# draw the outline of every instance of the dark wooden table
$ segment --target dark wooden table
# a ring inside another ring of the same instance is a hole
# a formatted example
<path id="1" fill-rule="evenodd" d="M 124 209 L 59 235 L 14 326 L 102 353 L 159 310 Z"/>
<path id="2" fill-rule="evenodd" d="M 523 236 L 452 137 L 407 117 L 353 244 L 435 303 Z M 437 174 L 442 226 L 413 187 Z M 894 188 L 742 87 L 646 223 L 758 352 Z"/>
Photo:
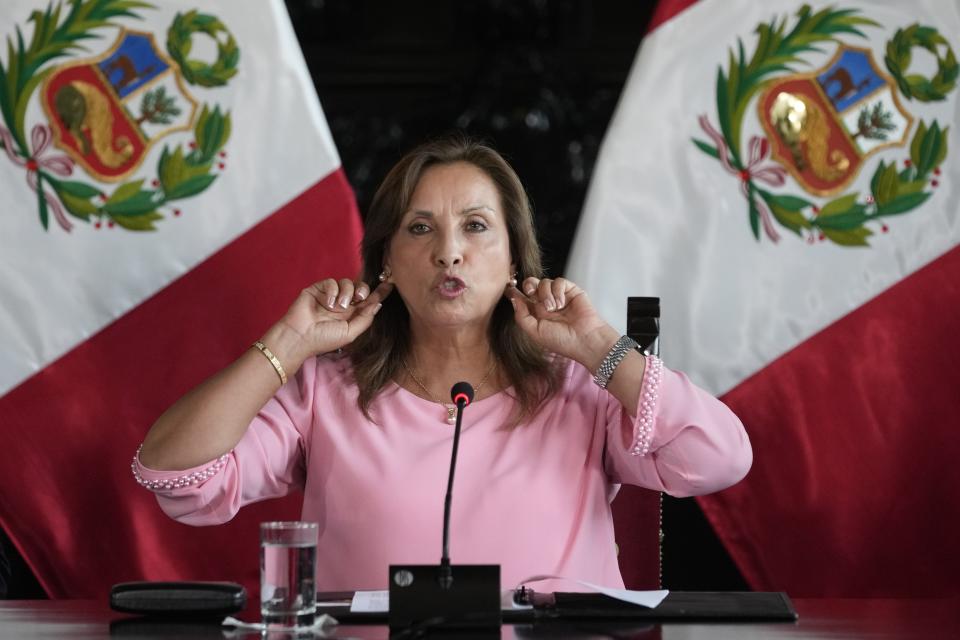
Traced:
<path id="1" fill-rule="evenodd" d="M 796 622 L 760 623 L 699 622 L 695 623 L 592 623 L 582 622 L 545 625 L 504 625 L 502 638 L 625 638 L 695 640 L 703 638 L 748 640 L 753 639 L 863 639 L 960 638 L 960 598 L 938 599 L 793 599 L 800 618 Z M 0 601 L 0 639 L 83 639 L 128 638 L 149 639 L 172 638 L 220 638 L 231 637 L 254 638 L 258 635 L 227 635 L 215 624 L 180 623 L 158 624 L 112 612 L 105 601 L 81 600 L 49 601 Z M 383 626 L 343 626 L 335 628 L 331 638 L 388 638 L 388 629 Z"/>

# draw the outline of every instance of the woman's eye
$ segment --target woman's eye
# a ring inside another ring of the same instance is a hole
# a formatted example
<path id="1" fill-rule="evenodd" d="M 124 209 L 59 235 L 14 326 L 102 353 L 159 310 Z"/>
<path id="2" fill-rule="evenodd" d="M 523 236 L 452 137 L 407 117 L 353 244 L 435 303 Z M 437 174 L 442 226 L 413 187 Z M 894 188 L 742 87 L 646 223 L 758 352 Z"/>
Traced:
<path id="1" fill-rule="evenodd" d="M 421 223 L 416 223 L 409 226 L 409 231 L 416 235 L 421 235 L 428 232 L 431 228 L 425 224 Z"/>
<path id="2" fill-rule="evenodd" d="M 471 231 L 483 231 L 487 229 L 487 225 L 483 222 L 474 220 L 476 221 L 471 221 L 467 223 L 467 229 Z"/>

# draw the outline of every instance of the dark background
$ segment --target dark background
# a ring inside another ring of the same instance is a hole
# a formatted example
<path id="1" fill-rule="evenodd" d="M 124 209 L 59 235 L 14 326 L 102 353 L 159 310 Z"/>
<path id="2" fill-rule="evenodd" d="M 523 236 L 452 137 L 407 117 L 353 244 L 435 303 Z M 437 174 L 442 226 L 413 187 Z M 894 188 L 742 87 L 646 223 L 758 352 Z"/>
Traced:
<path id="1" fill-rule="evenodd" d="M 532 200 L 548 269 L 553 276 L 562 273 L 599 145 L 649 19 L 654 2 L 567 0 L 424 0 L 400 3 L 371 0 L 287 0 L 287 4 L 349 181 L 355 189 L 361 212 L 365 210 L 380 179 L 403 153 L 430 136 L 461 128 L 488 141 L 509 159 L 527 187 Z"/>
<path id="2" fill-rule="evenodd" d="M 404 152 L 431 136 L 460 128 L 487 141 L 507 157 L 524 181 L 532 201 L 548 274 L 562 275 L 601 141 L 656 3 L 631 0 L 416 0 L 409 2 L 366 0 L 285 0 L 347 175 L 363 213 L 379 180 Z M 692 590 L 746 589 L 746 584 L 713 533 L 693 499 L 664 499 L 663 577 L 666 588 Z M 8 597 L 42 597 L 42 591 L 0 531 L 0 598 L 6 572 L 12 573 Z M 4 569 L 3 548 L 10 557 L 10 570 Z"/>

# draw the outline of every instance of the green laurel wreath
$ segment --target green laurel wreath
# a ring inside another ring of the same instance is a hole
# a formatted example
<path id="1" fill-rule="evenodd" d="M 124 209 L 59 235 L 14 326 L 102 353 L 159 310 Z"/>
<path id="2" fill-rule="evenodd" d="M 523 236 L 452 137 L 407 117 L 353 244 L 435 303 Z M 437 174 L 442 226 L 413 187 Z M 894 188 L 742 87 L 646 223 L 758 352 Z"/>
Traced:
<path id="1" fill-rule="evenodd" d="M 179 66 L 184 77 L 189 83 L 206 87 L 222 86 L 237 73 L 237 67 L 239 60 L 239 49 L 233 37 L 222 22 L 214 16 L 199 13 L 196 9 L 184 14 L 177 13 L 168 31 L 167 46 L 169 54 Z M 198 32 L 207 34 L 217 42 L 217 58 L 213 65 L 188 58 L 192 47 L 192 35 Z M 225 41 L 221 42 L 217 37 L 221 33 L 226 35 Z"/>
<path id="2" fill-rule="evenodd" d="M 916 99 L 921 102 L 940 101 L 956 86 L 960 68 L 953 51 L 946 39 L 933 27 L 922 26 L 916 23 L 904 29 L 898 29 L 892 39 L 887 43 L 885 61 L 886 67 L 897 81 L 900 91 L 909 99 Z M 918 74 L 905 75 L 911 62 L 911 50 L 918 46 L 924 48 L 937 58 L 937 71 L 930 79 Z M 942 56 L 938 51 L 938 47 L 946 48 Z"/>
<path id="3" fill-rule="evenodd" d="M 766 205 L 777 223 L 802 238 L 806 232 L 809 242 L 816 238 L 827 239 L 841 246 L 868 246 L 867 238 L 875 233 L 866 225 L 883 217 L 905 213 L 926 201 L 932 193 L 925 190 L 947 152 L 947 128 L 943 128 L 934 120 L 929 126 L 921 120 L 911 142 L 910 160 L 900 172 L 895 164 L 880 163 L 871 180 L 871 192 L 861 200 L 858 192 L 841 195 L 819 207 L 812 200 L 788 194 L 774 194 L 757 186 L 752 179 L 745 180 L 751 229 L 755 238 L 760 241 L 760 210 L 757 204 L 757 197 Z M 838 10 L 829 6 L 813 14 L 809 5 L 803 5 L 796 13 L 797 23 L 787 32 L 787 17 L 757 26 L 759 40 L 751 58 L 747 61 L 742 41 L 738 39 L 737 54 L 731 48 L 726 72 L 719 66 L 716 84 L 716 101 L 721 133 L 728 146 L 728 162 L 741 173 L 746 167 L 741 157 L 741 133 L 744 115 L 749 102 L 772 73 L 793 72 L 792 63 L 802 62 L 798 54 L 817 50 L 815 44 L 827 41 L 837 41 L 837 35 L 843 33 L 864 37 L 858 26 L 879 26 L 876 22 L 858 15 L 856 10 Z M 719 159 L 719 150 L 708 142 L 693 138 L 692 143 L 709 156 Z"/>
<path id="4" fill-rule="evenodd" d="M 196 195 L 211 185 L 218 175 L 211 172 L 231 133 L 230 112 L 222 112 L 218 106 L 204 105 L 194 127 L 194 140 L 186 153 L 180 144 L 172 149 L 164 145 L 157 167 L 158 177 L 150 183 L 153 188 L 144 188 L 145 179 L 137 179 L 120 184 L 108 195 L 95 185 L 87 182 L 63 179 L 52 175 L 41 167 L 36 168 L 39 217 L 44 230 L 49 228 L 49 214 L 43 186 L 49 184 L 69 215 L 86 222 L 106 220 L 130 231 L 155 230 L 154 223 L 166 217 L 157 209 L 170 202 Z M 34 10 L 29 19 L 34 25 L 33 39 L 26 47 L 20 28 L 16 29 L 16 45 L 7 37 L 8 67 L 0 61 L 0 112 L 14 142 L 14 153 L 25 159 L 30 159 L 30 151 L 26 143 L 24 119 L 27 103 L 39 84 L 50 74 L 53 68 L 40 69 L 43 65 L 81 49 L 81 41 L 97 37 L 92 30 L 115 24 L 111 19 L 120 17 L 141 18 L 134 9 L 155 8 L 150 3 L 133 0 L 70 0 L 70 11 L 61 21 L 64 5 L 62 1 L 51 3 L 44 12 Z"/>

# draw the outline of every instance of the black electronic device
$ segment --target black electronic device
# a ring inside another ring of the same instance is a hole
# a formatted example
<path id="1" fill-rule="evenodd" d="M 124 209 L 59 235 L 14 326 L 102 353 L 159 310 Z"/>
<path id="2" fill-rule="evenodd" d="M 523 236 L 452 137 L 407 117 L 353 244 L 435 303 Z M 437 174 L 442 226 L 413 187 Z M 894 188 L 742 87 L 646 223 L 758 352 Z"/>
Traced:
<path id="1" fill-rule="evenodd" d="M 457 411 L 447 489 L 445 494 L 442 555 L 440 565 L 390 565 L 389 570 L 389 624 L 392 629 L 426 630 L 431 628 L 466 629 L 499 635 L 502 618 L 500 602 L 500 565 L 451 565 L 449 553 L 449 526 L 453 484 L 464 408 L 473 400 L 474 390 L 467 382 L 458 382 L 451 390 L 451 399 L 457 407 Z"/>
<path id="2" fill-rule="evenodd" d="M 562 592 L 540 593 L 527 590 L 526 594 L 518 592 L 515 596 L 515 602 L 531 605 L 541 616 L 568 619 L 653 619 L 662 621 L 709 620 L 795 621 L 798 615 L 789 597 L 784 592 L 670 592 L 656 608 L 650 608 L 614 599 L 599 593 Z"/>
<path id="3" fill-rule="evenodd" d="M 171 581 L 141 581 L 115 584 L 112 588 L 110 595 L 110 606 L 114 611 L 160 617 L 184 617 L 223 616 L 241 611 L 246 607 L 247 597 L 245 588 L 240 584 L 229 582 Z"/>

